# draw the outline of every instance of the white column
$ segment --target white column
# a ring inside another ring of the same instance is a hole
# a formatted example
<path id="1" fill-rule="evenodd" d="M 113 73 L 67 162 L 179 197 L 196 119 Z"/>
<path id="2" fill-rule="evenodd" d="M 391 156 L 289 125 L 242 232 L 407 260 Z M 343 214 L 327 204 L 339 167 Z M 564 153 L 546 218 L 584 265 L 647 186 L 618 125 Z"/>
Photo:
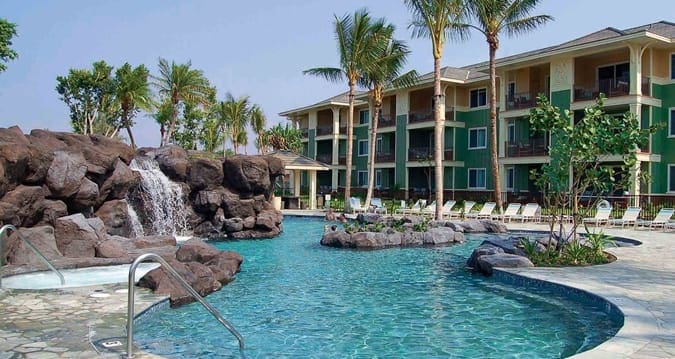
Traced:
<path id="1" fill-rule="evenodd" d="M 316 189 L 317 175 L 316 170 L 310 170 L 309 173 L 309 209 L 313 210 L 317 209 L 316 206 Z"/>
<path id="2" fill-rule="evenodd" d="M 632 196 L 631 205 L 635 206 L 639 204 L 639 200 L 638 196 L 640 195 L 640 183 L 639 179 L 641 167 L 641 161 L 637 161 L 635 165 L 630 169 L 630 180 L 629 195 Z"/>
<path id="3" fill-rule="evenodd" d="M 644 50 L 648 47 L 645 45 L 633 44 L 629 44 L 630 54 L 630 75 L 629 94 L 634 95 L 642 95 L 642 61 L 641 61 Z"/>
<path id="4" fill-rule="evenodd" d="M 294 196 L 300 196 L 301 178 L 301 174 L 299 170 L 293 170 L 293 179 L 294 191 L 293 189 Z"/>

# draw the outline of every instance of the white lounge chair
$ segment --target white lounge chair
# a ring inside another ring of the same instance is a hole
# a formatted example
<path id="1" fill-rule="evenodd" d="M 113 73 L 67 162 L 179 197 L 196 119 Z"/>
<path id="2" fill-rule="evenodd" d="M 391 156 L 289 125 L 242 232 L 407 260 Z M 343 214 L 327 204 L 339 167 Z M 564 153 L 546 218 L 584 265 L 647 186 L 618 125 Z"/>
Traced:
<path id="1" fill-rule="evenodd" d="M 387 209 L 383 204 L 381 198 L 372 198 L 370 202 L 371 207 L 370 209 L 375 213 L 383 214 L 387 214 Z"/>
<path id="2" fill-rule="evenodd" d="M 650 230 L 654 228 L 661 227 L 665 229 L 671 227 L 670 223 L 670 219 L 673 215 L 675 213 L 675 209 L 671 208 L 662 208 L 657 214 L 655 218 L 651 221 L 645 220 L 637 220 L 636 224 L 644 227 L 648 226 Z"/>
<path id="3" fill-rule="evenodd" d="M 540 212 L 540 206 L 536 203 L 527 203 L 522 210 L 522 214 L 512 216 L 513 219 L 520 219 L 523 223 L 527 220 L 531 220 L 539 223 L 541 217 Z"/>
<path id="4" fill-rule="evenodd" d="M 413 215 L 417 215 L 421 214 L 421 212 L 426 206 L 426 202 L 428 202 L 424 199 L 420 199 L 405 213 Z"/>
<path id="5" fill-rule="evenodd" d="M 468 213 L 466 214 L 466 218 L 476 218 L 474 219 L 490 218 L 495 207 L 496 207 L 496 203 L 494 202 L 486 202 L 483 206 L 479 212 Z"/>
<path id="6" fill-rule="evenodd" d="M 492 219 L 496 219 L 498 220 L 505 221 L 508 219 L 509 223 L 513 217 L 518 215 L 519 212 L 522 206 L 520 203 L 510 203 L 507 207 L 503 214 L 496 214 L 492 216 Z"/>
<path id="7" fill-rule="evenodd" d="M 362 205 L 359 198 L 354 197 L 350 197 L 349 201 L 351 213 L 355 214 L 356 213 L 364 213 L 366 212 L 366 208 L 362 206 Z"/>
<path id="8" fill-rule="evenodd" d="M 606 225 L 608 222 L 612 211 L 612 207 L 606 207 L 602 208 L 597 208 L 596 216 L 592 217 L 583 218 L 582 223 L 591 223 L 597 226 L 604 224 Z"/>
<path id="9" fill-rule="evenodd" d="M 471 210 L 476 203 L 477 202 L 471 201 L 464 201 L 464 206 L 462 211 L 451 211 L 450 218 L 456 217 L 459 218 L 463 215 L 465 216 L 470 213 Z"/>
<path id="10" fill-rule="evenodd" d="M 395 210 L 395 214 L 404 214 L 407 209 L 407 204 L 405 200 L 400 200 L 400 207 Z"/>
<path id="11" fill-rule="evenodd" d="M 456 203 L 456 201 L 454 200 L 449 200 L 447 201 L 446 201 L 441 210 L 441 213 L 442 217 L 450 217 L 452 210 L 452 209 Z"/>
<path id="12" fill-rule="evenodd" d="M 628 207 L 621 218 L 615 219 L 610 219 L 608 222 L 609 225 L 616 226 L 621 225 L 622 228 L 627 225 L 631 225 L 635 226 L 639 215 L 641 211 L 641 207 Z"/>
<path id="13" fill-rule="evenodd" d="M 436 203 L 435 199 L 432 203 L 425 207 L 419 213 L 425 216 L 435 216 L 436 208 Z"/>

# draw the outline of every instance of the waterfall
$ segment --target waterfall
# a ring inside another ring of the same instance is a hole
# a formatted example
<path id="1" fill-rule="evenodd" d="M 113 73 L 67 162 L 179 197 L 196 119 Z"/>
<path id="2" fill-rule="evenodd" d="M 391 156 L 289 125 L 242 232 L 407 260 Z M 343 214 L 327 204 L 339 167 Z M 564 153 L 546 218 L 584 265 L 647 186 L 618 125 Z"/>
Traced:
<path id="1" fill-rule="evenodd" d="M 141 174 L 140 193 L 141 204 L 133 203 L 137 206 L 135 212 L 140 213 L 146 228 L 146 233 L 150 235 L 185 235 L 189 228 L 183 197 L 183 192 L 181 186 L 173 182 L 161 171 L 157 162 L 151 159 L 137 158 L 130 163 L 130 169 L 137 171 Z M 134 216 L 130 212 L 130 217 Z"/>
<path id="2" fill-rule="evenodd" d="M 140 237 L 144 235 L 144 231 L 142 225 L 136 212 L 131 204 L 129 200 L 127 200 L 127 207 L 129 223 L 130 227 L 132 231 L 132 237 Z"/>

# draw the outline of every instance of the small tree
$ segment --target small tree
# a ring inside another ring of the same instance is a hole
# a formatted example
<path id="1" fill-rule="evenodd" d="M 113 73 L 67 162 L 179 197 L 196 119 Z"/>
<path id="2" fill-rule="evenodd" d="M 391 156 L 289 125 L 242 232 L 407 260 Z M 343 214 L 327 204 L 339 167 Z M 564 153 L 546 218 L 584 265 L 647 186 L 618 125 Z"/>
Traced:
<path id="1" fill-rule="evenodd" d="M 637 164 L 636 150 L 647 143 L 649 134 L 655 132 L 656 127 L 642 129 L 636 115 L 630 112 L 617 116 L 605 113 L 603 107 L 605 96 L 601 94 L 596 103 L 584 110 L 583 117 L 572 122 L 573 114 L 568 110 L 561 112 L 559 108 L 552 106 L 547 98 L 541 94 L 537 99 L 537 107 L 530 111 L 529 121 L 532 130 L 551 134 L 554 143 L 549 147 L 550 161 L 542 165 L 541 169 L 532 171 L 531 176 L 544 194 L 545 205 L 550 209 L 550 238 L 557 237 L 560 249 L 568 240 L 577 238 L 577 230 L 583 218 L 588 216 L 591 209 L 595 208 L 603 196 L 628 187 L 639 171 L 631 171 Z M 564 217 L 571 211 L 573 224 L 570 233 L 565 233 L 563 223 Z M 611 166 L 607 163 L 611 156 L 620 156 L 622 162 L 617 166 Z M 586 206 L 580 206 L 579 199 L 583 195 L 590 199 Z M 556 234 L 556 224 L 559 226 Z"/>
<path id="2" fill-rule="evenodd" d="M 17 35 L 16 30 L 16 24 L 10 22 L 4 19 L 0 18 L 0 72 L 6 71 L 6 65 L 5 65 L 8 61 L 16 59 L 18 56 L 17 52 L 11 48 L 12 42 L 12 37 L 15 37 Z"/>

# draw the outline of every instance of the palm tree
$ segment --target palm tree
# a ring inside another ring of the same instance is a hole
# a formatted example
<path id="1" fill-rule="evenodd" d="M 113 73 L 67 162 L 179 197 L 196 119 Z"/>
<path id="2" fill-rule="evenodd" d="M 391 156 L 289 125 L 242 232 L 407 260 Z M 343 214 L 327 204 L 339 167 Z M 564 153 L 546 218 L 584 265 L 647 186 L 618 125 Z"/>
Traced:
<path id="1" fill-rule="evenodd" d="M 340 60 L 340 68 L 328 67 L 314 68 L 303 71 L 303 73 L 322 77 L 331 82 L 339 82 L 345 78 L 349 87 L 348 98 L 349 106 L 348 115 L 346 157 L 346 175 L 345 198 L 349 198 L 351 194 L 351 181 L 353 146 L 354 99 L 357 85 L 362 78 L 363 68 L 375 57 L 377 41 L 373 38 L 373 29 L 384 27 L 384 19 L 373 22 L 365 8 L 357 11 L 352 16 L 346 15 L 341 18 L 335 17 L 334 24 Z"/>
<path id="2" fill-rule="evenodd" d="M 223 132 L 229 135 L 233 144 L 234 153 L 237 154 L 239 145 L 243 142 L 247 142 L 247 138 L 245 138 L 246 130 L 246 125 L 250 122 L 251 114 L 251 107 L 248 96 L 243 96 L 235 99 L 231 93 L 227 93 L 225 100 L 220 102 L 216 110 L 217 115 Z M 225 139 L 223 142 L 223 151 L 225 154 Z"/>
<path id="3" fill-rule="evenodd" d="M 254 105 L 251 110 L 251 126 L 253 130 L 256 135 L 256 146 L 258 149 L 259 154 L 264 154 L 266 149 L 266 145 L 263 137 L 265 130 L 267 119 L 261 107 L 257 105 Z"/>
<path id="4" fill-rule="evenodd" d="M 441 89 L 441 60 L 445 43 L 448 37 L 464 38 L 467 32 L 463 20 L 466 14 L 466 8 L 463 0 L 404 0 L 412 13 L 413 18 L 410 24 L 414 37 L 427 37 L 431 39 L 434 62 L 434 117 L 435 121 L 434 138 L 434 146 L 436 203 L 443 204 L 443 154 L 442 141 L 444 122 L 444 115 L 441 111 L 441 104 L 444 100 L 444 95 Z M 442 205 L 436 205 L 435 219 L 442 219 Z"/>
<path id="5" fill-rule="evenodd" d="M 168 144 L 175 128 L 180 103 L 186 101 L 196 104 L 208 105 L 209 98 L 213 92 L 213 88 L 209 86 L 209 81 L 205 78 L 201 70 L 191 69 L 191 61 L 184 64 L 177 64 L 172 61 L 170 65 L 166 59 L 159 58 L 159 76 L 153 76 L 154 84 L 158 89 L 159 95 L 169 100 L 172 106 L 171 117 L 165 132 L 161 140 L 161 146 Z"/>
<path id="6" fill-rule="evenodd" d="M 139 109 L 148 110 L 152 104 L 152 95 L 150 90 L 148 81 L 149 71 L 144 65 L 140 65 L 133 69 L 130 64 L 126 63 L 115 71 L 115 93 L 116 101 L 121 111 L 121 116 L 122 124 L 127 130 L 132 149 L 136 147 L 131 128 L 133 125 L 132 119 L 137 113 Z"/>
<path id="7" fill-rule="evenodd" d="M 489 46 L 490 107 L 490 145 L 495 201 L 500 212 L 502 211 L 502 203 L 498 162 L 496 84 L 496 67 L 495 62 L 496 52 L 499 47 L 499 35 L 503 30 L 510 36 L 516 36 L 535 29 L 553 19 L 551 16 L 545 15 L 529 16 L 540 0 L 468 0 L 470 11 L 477 24 L 468 25 L 484 35 Z"/>
<path id="8" fill-rule="evenodd" d="M 381 50 L 376 59 L 369 64 L 365 70 L 363 79 L 369 89 L 368 95 L 373 108 L 373 113 L 371 127 L 368 173 L 368 187 L 366 196 L 365 205 L 369 206 L 373 191 L 375 180 L 375 158 L 378 123 L 381 111 L 383 99 L 383 90 L 386 85 L 390 85 L 394 87 L 406 87 L 415 83 L 417 78 L 417 74 L 414 70 L 401 75 L 401 71 L 407 60 L 407 57 L 410 52 L 404 42 L 392 39 L 392 36 L 395 29 L 394 25 L 387 25 L 378 31 L 378 36 L 384 44 L 380 46 Z"/>

